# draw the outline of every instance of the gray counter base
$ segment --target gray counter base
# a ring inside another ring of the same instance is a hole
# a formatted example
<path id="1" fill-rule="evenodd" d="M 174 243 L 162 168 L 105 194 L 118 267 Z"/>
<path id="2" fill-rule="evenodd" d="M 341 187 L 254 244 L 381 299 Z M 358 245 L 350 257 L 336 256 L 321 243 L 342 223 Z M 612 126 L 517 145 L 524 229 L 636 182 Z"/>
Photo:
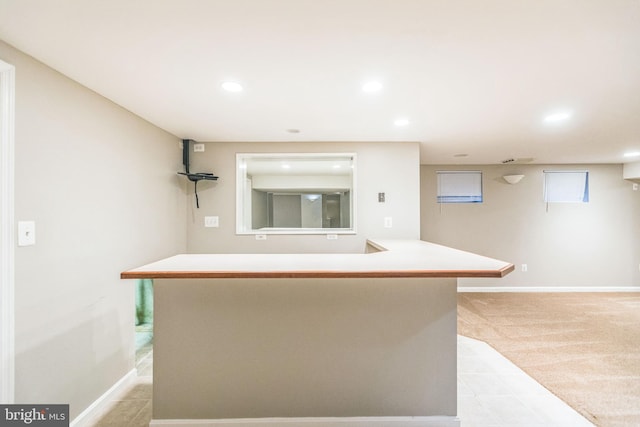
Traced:
<path id="1" fill-rule="evenodd" d="M 458 426 L 456 402 L 456 279 L 443 278 L 297 279 L 164 279 L 155 281 L 153 416 L 152 426 L 206 426 L 263 427 L 279 425 L 311 427 L 346 426 L 415 427 Z"/>
<path id="2" fill-rule="evenodd" d="M 460 427 L 460 420 L 455 417 L 437 417 L 374 417 L 336 418 L 300 418 L 296 419 L 284 418 L 256 419 L 210 420 L 155 420 L 151 422 L 150 427 L 265 427 Z"/>

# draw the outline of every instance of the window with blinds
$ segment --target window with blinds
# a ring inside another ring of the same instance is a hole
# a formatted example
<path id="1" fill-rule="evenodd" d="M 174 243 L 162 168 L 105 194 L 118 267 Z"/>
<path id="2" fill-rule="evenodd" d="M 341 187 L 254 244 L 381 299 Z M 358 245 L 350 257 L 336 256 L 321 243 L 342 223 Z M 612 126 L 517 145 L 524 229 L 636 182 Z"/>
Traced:
<path id="1" fill-rule="evenodd" d="M 483 203 L 482 180 L 482 171 L 437 171 L 437 203 Z"/>
<path id="2" fill-rule="evenodd" d="M 577 203 L 589 203 L 589 175 L 588 171 L 544 171 L 544 201 L 548 203 L 554 202 Z"/>

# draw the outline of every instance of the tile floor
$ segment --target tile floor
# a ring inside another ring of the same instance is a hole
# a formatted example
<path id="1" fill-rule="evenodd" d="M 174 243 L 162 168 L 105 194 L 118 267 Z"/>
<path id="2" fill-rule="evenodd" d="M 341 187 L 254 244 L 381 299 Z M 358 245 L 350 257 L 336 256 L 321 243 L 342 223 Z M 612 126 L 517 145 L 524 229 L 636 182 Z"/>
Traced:
<path id="1" fill-rule="evenodd" d="M 592 424 L 484 342 L 465 337 L 458 336 L 458 413 L 462 427 L 571 427 L 594 426 Z M 93 427 L 147 427 L 151 417 L 151 392 L 153 353 L 149 347 L 147 352 L 142 352 L 137 363 L 139 375 L 137 382 L 125 395 L 109 404 L 89 425 Z"/>
<path id="2" fill-rule="evenodd" d="M 483 342 L 462 336 L 458 336 L 458 413 L 462 427 L 534 427 L 580 427 L 594 426 L 591 423 L 487 344 Z"/>

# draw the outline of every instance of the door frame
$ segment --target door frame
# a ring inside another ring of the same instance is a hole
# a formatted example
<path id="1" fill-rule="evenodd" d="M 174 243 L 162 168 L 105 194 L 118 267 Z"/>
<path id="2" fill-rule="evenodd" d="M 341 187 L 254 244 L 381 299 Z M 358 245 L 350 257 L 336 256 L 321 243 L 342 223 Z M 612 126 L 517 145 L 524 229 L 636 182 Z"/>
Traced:
<path id="1" fill-rule="evenodd" d="M 7 404 L 14 404 L 15 394 L 15 313 L 14 309 L 15 299 L 15 237 L 14 214 L 15 207 L 14 190 L 15 142 L 15 66 L 0 60 L 0 403 Z"/>

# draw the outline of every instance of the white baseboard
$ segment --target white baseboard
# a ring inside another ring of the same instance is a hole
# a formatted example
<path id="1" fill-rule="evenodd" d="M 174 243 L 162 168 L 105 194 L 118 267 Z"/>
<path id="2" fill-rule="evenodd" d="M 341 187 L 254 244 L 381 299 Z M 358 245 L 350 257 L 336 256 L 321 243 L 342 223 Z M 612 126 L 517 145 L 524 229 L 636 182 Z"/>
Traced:
<path id="1" fill-rule="evenodd" d="M 583 287 L 557 286 L 519 287 L 502 287 L 498 286 L 494 287 L 463 287 L 459 286 L 457 289 L 458 293 L 473 292 L 483 293 L 498 292 L 569 292 L 640 292 L 640 287 L 631 286 L 611 287 Z"/>
<path id="2" fill-rule="evenodd" d="M 81 413 L 70 423 L 70 427 L 85 427 L 98 414 L 112 401 L 119 395 L 123 393 L 136 381 L 137 373 L 135 369 L 133 369 L 126 374 L 108 390 Z"/>
<path id="3" fill-rule="evenodd" d="M 426 417 L 324 417 L 292 418 L 260 418 L 238 419 L 198 420 L 152 420 L 149 427 L 276 427 L 401 427 L 461 427 L 459 418 L 452 416 L 428 416 Z"/>

